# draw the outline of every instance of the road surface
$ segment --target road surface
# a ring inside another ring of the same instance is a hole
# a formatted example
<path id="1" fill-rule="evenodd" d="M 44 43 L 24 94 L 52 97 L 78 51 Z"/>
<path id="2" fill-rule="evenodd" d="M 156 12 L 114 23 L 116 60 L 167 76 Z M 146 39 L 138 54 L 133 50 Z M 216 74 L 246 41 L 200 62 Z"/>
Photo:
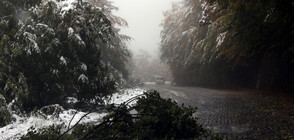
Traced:
<path id="1" fill-rule="evenodd" d="M 290 101 L 281 97 L 279 100 L 253 93 L 249 91 L 218 90 L 196 87 L 173 87 L 168 84 L 164 85 L 157 85 L 153 83 L 146 83 L 143 88 L 147 90 L 155 90 L 159 92 L 163 98 L 170 98 L 181 104 L 183 103 L 187 106 L 197 107 L 198 109 L 194 116 L 199 117 L 199 122 L 205 127 L 210 129 L 228 139 L 269 139 L 294 138 L 294 119 L 292 99 Z M 282 106 L 287 103 L 287 106 Z"/>

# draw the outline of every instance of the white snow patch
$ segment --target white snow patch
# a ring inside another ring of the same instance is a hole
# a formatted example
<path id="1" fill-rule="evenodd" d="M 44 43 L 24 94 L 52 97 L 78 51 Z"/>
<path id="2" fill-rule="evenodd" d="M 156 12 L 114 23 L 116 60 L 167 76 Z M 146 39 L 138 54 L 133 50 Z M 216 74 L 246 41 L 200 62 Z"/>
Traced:
<path id="1" fill-rule="evenodd" d="M 25 118 L 27 117 L 21 117 L 17 115 L 13 114 L 13 117 L 17 120 L 12 124 L 10 124 L 4 127 L 0 128 L 0 139 L 7 140 L 14 140 L 19 139 L 22 135 L 26 134 L 29 129 L 29 128 L 33 127 L 38 128 L 48 127 L 48 126 L 53 124 L 53 122 L 48 120 L 42 119 L 44 118 L 34 117 Z"/>
<path id="2" fill-rule="evenodd" d="M 83 63 L 81 64 L 81 68 L 83 71 L 87 71 L 87 65 Z"/>
<path id="3" fill-rule="evenodd" d="M 134 89 L 128 89 L 121 91 L 118 93 L 113 94 L 110 100 L 106 101 L 106 104 L 120 104 L 125 102 L 130 99 L 139 95 L 142 95 L 145 90 L 138 88 Z M 133 103 L 135 103 L 134 101 Z"/>
<path id="4" fill-rule="evenodd" d="M 72 36 L 74 33 L 74 29 L 70 27 L 69 29 L 68 27 L 68 37 Z"/>
<path id="5" fill-rule="evenodd" d="M 144 82 L 145 85 L 155 85 L 157 83 L 153 82 Z"/>
<path id="6" fill-rule="evenodd" d="M 27 49 L 25 50 L 27 50 L 27 54 L 29 54 L 30 56 L 31 52 L 31 48 L 33 48 L 33 50 L 34 50 L 38 53 L 40 53 L 41 52 L 39 47 L 36 41 L 37 37 L 36 35 L 28 32 L 24 32 L 23 34 L 30 42 L 29 48 Z"/>
<path id="7" fill-rule="evenodd" d="M 84 46 L 86 45 L 85 42 L 84 42 L 79 34 L 74 34 L 76 39 L 77 39 L 77 40 L 79 44 L 79 45 Z"/>
<path id="8" fill-rule="evenodd" d="M 60 8 L 60 13 L 61 11 L 62 16 L 67 12 L 70 10 L 73 10 L 75 8 L 75 4 L 79 2 L 76 0 L 44 0 L 44 3 L 42 4 L 45 4 L 49 2 L 53 2 L 56 3 L 57 7 Z"/>
<path id="9" fill-rule="evenodd" d="M 80 81 L 84 83 L 88 81 L 88 77 L 86 76 L 87 75 L 81 74 L 78 79 L 78 81 Z"/>
<path id="10" fill-rule="evenodd" d="M 85 112 L 80 112 L 74 109 L 69 109 L 71 110 L 67 110 L 63 111 L 60 115 L 59 113 L 59 117 L 61 120 L 61 122 L 65 123 L 67 127 L 71 127 L 77 123 L 85 114 L 88 114 Z M 80 121 L 80 123 L 89 123 L 93 122 L 96 123 L 100 122 L 101 118 L 102 118 L 108 114 L 106 113 L 91 113 L 89 114 Z M 69 121 L 73 118 L 73 119 L 72 121 L 69 125 Z M 74 115 L 75 114 L 76 114 L 75 116 Z M 75 117 L 74 118 L 73 117 L 73 116 Z"/>
<path id="11" fill-rule="evenodd" d="M 87 112 L 84 112 L 78 111 L 74 109 L 71 109 L 67 110 L 61 111 L 57 117 L 40 115 L 33 115 L 29 117 L 24 117 L 14 114 L 13 113 L 13 117 L 17 120 L 10 124 L 1 128 L 0 129 L 0 139 L 3 140 L 16 140 L 20 139 L 21 136 L 27 134 L 27 133 L 32 126 L 36 129 L 45 128 L 49 126 L 54 124 L 55 125 L 65 124 L 66 127 L 75 125 Z M 109 100 L 105 101 L 105 103 L 112 104 L 119 104 L 124 102 L 133 97 L 143 94 L 144 90 L 142 89 L 136 88 L 138 89 L 129 89 L 121 90 L 120 93 L 115 93 Z M 99 123 L 103 117 L 107 115 L 107 113 L 98 113 L 94 112 L 89 114 L 80 121 L 80 123 Z M 76 99 L 72 97 L 68 97 L 68 99 L 73 101 L 73 102 L 77 101 Z M 74 118 L 73 119 L 74 114 L 76 114 Z M 70 120 L 72 122 L 69 124 Z"/>
<path id="12" fill-rule="evenodd" d="M 217 42 L 216 48 L 218 48 L 223 42 L 226 36 L 227 32 L 223 32 L 225 33 L 222 33 L 218 36 L 216 40 Z"/>
<path id="13" fill-rule="evenodd" d="M 69 109 L 71 110 L 66 110 L 60 113 L 58 118 L 54 118 L 49 116 L 47 117 L 39 116 L 23 117 L 13 114 L 13 117 L 17 120 L 14 122 L 4 127 L 0 128 L 0 139 L 3 140 L 15 140 L 20 139 L 21 136 L 26 134 L 32 126 L 36 129 L 39 129 L 49 127 L 49 126 L 54 124 L 55 125 L 65 124 L 65 126 L 68 126 L 70 121 L 74 115 L 76 111 L 77 110 Z M 99 122 L 100 119 L 106 115 L 108 114 L 104 113 L 99 113 L 101 114 L 95 113 L 91 113 L 82 119 L 80 123 L 81 123 Z M 71 126 L 72 126 L 77 123 L 82 116 L 86 114 L 86 112 L 77 112 L 70 125 Z"/>
<path id="14" fill-rule="evenodd" d="M 207 14 L 209 6 L 207 3 L 208 2 L 203 2 L 205 3 L 201 4 L 202 12 L 201 13 L 201 17 L 199 21 L 199 23 L 205 23 L 207 21 L 208 15 Z"/>
<path id="15" fill-rule="evenodd" d="M 73 97 L 67 97 L 66 102 L 67 103 L 73 103 L 73 104 L 78 102 L 78 99 L 77 99 Z"/>
<path id="16" fill-rule="evenodd" d="M 61 55 L 60 60 L 61 62 L 59 63 L 66 65 L 67 65 L 67 63 L 66 59 L 62 56 Z"/>
<path id="17" fill-rule="evenodd" d="M 58 69 L 54 69 L 52 72 L 53 74 L 58 75 L 59 71 Z"/>
<path id="18" fill-rule="evenodd" d="M 74 4 L 78 2 L 77 0 L 63 0 L 59 2 L 57 1 L 55 1 L 57 5 L 61 8 L 61 12 L 63 16 L 66 12 L 75 8 Z"/>
<path id="19" fill-rule="evenodd" d="M 48 28 L 48 25 L 42 23 L 38 23 L 37 26 Z"/>

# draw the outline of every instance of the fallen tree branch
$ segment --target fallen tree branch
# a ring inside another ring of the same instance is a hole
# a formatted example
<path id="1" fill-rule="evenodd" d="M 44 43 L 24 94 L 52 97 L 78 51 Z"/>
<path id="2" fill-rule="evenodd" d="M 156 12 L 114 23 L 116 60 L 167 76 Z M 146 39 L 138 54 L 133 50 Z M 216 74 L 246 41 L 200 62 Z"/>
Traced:
<path id="1" fill-rule="evenodd" d="M 94 112 L 96 107 L 92 107 L 94 108 L 92 109 L 87 113 L 80 118 L 77 123 L 75 123 L 71 128 L 70 125 L 71 123 L 78 111 L 76 111 L 76 112 L 72 118 L 71 119 L 68 126 L 68 129 L 55 140 L 58 140 L 70 131 L 76 126 L 78 125 L 83 118 L 90 114 Z M 126 101 L 120 104 L 117 108 L 118 109 L 124 105 L 128 105 L 129 104 L 135 100 L 136 100 L 140 97 L 145 96 L 144 94 L 139 94 L 141 95 L 138 95 L 129 99 Z M 102 125 L 108 122 L 103 122 L 105 123 L 101 123 L 94 128 L 94 130 L 98 128 Z M 87 133 L 83 138 L 84 139 L 91 133 Z M 101 110 L 106 109 L 105 105 L 104 107 L 98 109 Z M 131 108 L 128 110 L 132 109 L 134 108 Z"/>

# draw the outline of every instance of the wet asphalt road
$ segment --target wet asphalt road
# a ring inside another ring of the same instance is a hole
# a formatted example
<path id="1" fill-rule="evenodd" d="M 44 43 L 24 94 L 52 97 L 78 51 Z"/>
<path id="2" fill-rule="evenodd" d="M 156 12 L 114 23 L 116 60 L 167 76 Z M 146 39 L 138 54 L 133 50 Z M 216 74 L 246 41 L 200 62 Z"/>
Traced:
<path id="1" fill-rule="evenodd" d="M 146 83 L 143 88 L 147 90 L 157 90 L 163 98 L 170 98 L 181 104 L 183 103 L 187 106 L 197 107 L 198 109 L 194 116 L 199 117 L 199 122 L 206 128 L 210 129 L 214 132 L 228 139 L 278 139 L 294 137 L 294 127 L 293 122 L 294 118 L 293 114 L 289 113 L 289 109 L 282 109 L 286 110 L 286 114 L 274 109 L 264 109 L 263 103 L 267 103 L 271 104 L 271 99 L 263 96 L 254 94 L 250 91 L 217 90 L 197 87 L 175 87 L 168 84 L 164 85 L 157 85 L 153 83 Z M 285 122 L 279 120 L 289 120 Z"/>

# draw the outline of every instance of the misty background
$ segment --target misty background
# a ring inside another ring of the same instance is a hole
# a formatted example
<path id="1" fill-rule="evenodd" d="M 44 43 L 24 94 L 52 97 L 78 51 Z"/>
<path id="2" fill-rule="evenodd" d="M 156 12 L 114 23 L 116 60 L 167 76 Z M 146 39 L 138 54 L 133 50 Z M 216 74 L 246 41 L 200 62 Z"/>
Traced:
<path id="1" fill-rule="evenodd" d="M 129 42 L 128 47 L 131 51 L 133 56 L 133 65 L 131 71 L 134 77 L 139 78 L 144 82 L 150 82 L 154 81 L 154 76 L 158 75 L 163 76 L 166 80 L 171 81 L 172 77 L 167 65 L 161 62 L 159 57 L 160 55 L 160 33 L 162 29 L 160 25 L 163 19 L 164 19 L 163 12 L 171 8 L 173 2 L 179 2 L 179 0 L 112 0 L 119 10 L 114 12 L 114 14 L 123 18 L 127 21 L 129 26 L 125 28 L 122 28 L 121 33 L 129 36 L 133 38 L 133 40 Z"/>
<path id="2" fill-rule="evenodd" d="M 130 43 L 129 47 L 135 55 L 141 52 L 139 50 L 144 50 L 150 54 L 154 58 L 158 58 L 159 56 L 160 30 L 161 32 L 162 28 L 160 25 L 161 21 L 164 19 L 163 12 L 171 8 L 171 4 L 180 0 L 112 0 L 116 6 L 120 9 L 114 13 L 114 14 L 123 18 L 128 22 L 129 26 L 128 28 L 122 28 L 121 33 L 131 36 L 134 39 Z"/>

